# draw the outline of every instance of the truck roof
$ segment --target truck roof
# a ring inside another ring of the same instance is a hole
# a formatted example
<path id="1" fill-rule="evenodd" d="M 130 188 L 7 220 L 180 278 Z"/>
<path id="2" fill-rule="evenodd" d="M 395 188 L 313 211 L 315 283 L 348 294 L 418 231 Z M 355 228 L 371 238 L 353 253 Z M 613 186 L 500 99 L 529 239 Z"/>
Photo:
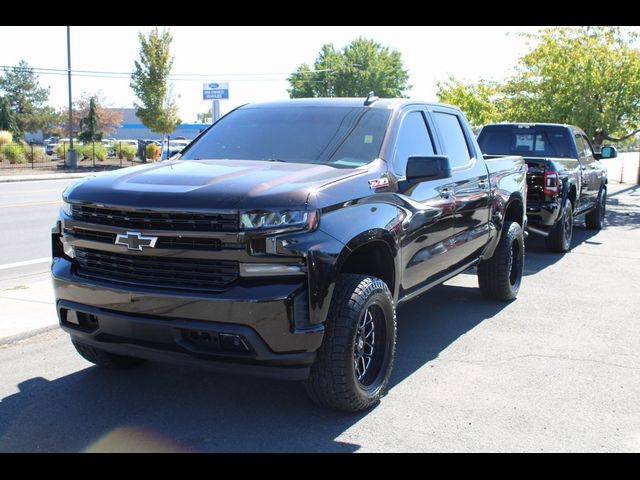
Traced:
<path id="1" fill-rule="evenodd" d="M 284 107 L 293 105 L 303 107 L 317 106 L 332 107 L 364 107 L 365 97 L 332 97 L 330 98 L 309 98 L 291 99 L 276 101 L 251 103 L 244 105 L 240 108 L 248 107 L 253 108 L 261 108 Z M 366 106 L 370 108 L 393 109 L 408 105 L 444 106 L 458 110 L 458 108 L 453 106 L 431 102 L 402 98 L 381 98 Z"/>
<path id="2" fill-rule="evenodd" d="M 574 128 L 580 128 L 573 125 L 556 123 L 534 122 L 503 122 L 499 123 L 489 123 L 484 126 L 512 126 L 517 127 L 522 126 L 526 127 L 547 126 L 561 127 Z"/>

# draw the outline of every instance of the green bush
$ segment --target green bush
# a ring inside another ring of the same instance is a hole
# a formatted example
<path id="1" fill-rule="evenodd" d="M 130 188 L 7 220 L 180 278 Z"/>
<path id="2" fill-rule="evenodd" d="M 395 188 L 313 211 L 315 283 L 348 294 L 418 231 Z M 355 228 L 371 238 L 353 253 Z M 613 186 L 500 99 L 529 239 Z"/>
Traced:
<path id="1" fill-rule="evenodd" d="M 38 162 L 43 162 L 47 160 L 44 149 L 45 148 L 41 147 L 33 146 L 33 151 L 30 145 L 25 145 L 24 154 L 26 158 L 29 163 Z"/>
<path id="2" fill-rule="evenodd" d="M 151 160 L 155 161 L 159 159 L 160 157 L 161 151 L 160 147 L 156 144 L 155 143 L 151 143 L 146 146 L 146 152 L 147 160 Z"/>
<path id="3" fill-rule="evenodd" d="M 103 161 L 107 158 L 107 150 L 105 146 L 101 143 L 89 143 L 79 147 L 78 146 L 79 154 L 81 153 L 87 158 L 91 159 L 95 156 L 96 160 Z"/>
<path id="4" fill-rule="evenodd" d="M 116 148 L 119 158 L 125 158 L 130 161 L 135 157 L 137 153 L 137 149 L 132 145 L 125 143 L 120 143 Z"/>
<path id="5" fill-rule="evenodd" d="M 4 130 L 0 130 L 0 147 L 2 147 L 6 144 L 13 142 L 13 137 L 11 133 L 11 132 Z"/>
<path id="6" fill-rule="evenodd" d="M 56 154 L 58 158 L 63 159 L 65 158 L 66 153 L 69 149 L 69 144 L 65 142 L 63 143 L 59 143 L 56 148 Z"/>
<path id="7" fill-rule="evenodd" d="M 21 144 L 17 143 L 6 143 L 2 148 L 2 152 L 5 158 L 8 159 L 10 164 L 24 163 L 25 159 L 23 148 Z"/>

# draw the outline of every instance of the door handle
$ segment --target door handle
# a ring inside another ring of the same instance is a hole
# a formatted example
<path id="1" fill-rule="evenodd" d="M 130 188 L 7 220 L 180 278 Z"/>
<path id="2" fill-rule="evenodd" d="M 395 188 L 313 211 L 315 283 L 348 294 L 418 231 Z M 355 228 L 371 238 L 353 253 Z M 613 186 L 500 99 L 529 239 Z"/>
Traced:
<path id="1" fill-rule="evenodd" d="M 483 180 L 481 180 L 478 185 L 479 185 L 479 188 L 483 190 L 487 190 L 488 189 L 488 185 L 487 181 Z"/>
<path id="2" fill-rule="evenodd" d="M 579 167 L 582 169 L 580 170 L 584 170 L 583 171 L 587 169 L 587 168 L 588 167 L 584 166 Z"/>
<path id="3" fill-rule="evenodd" d="M 440 196 L 445 199 L 449 199 L 451 197 L 451 193 L 449 189 L 447 188 L 445 188 L 440 191 Z"/>

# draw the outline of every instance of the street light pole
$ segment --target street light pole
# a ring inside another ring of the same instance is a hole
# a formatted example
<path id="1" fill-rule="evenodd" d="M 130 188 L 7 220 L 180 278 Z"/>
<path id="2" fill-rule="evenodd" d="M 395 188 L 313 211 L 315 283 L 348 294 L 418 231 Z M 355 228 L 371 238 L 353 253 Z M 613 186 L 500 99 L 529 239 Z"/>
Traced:
<path id="1" fill-rule="evenodd" d="M 68 85 L 69 107 L 69 125 L 68 132 L 69 130 L 70 147 L 67 153 L 66 166 L 70 168 L 77 168 L 77 154 L 73 146 L 72 104 L 71 70 L 70 36 L 70 26 L 66 26 L 67 38 L 67 46 L 68 68 Z"/>

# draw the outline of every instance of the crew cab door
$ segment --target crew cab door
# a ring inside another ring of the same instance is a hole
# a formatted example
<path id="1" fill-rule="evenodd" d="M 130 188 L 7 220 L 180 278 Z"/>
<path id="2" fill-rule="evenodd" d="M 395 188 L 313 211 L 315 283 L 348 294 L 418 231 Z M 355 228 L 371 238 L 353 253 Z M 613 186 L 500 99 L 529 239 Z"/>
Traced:
<path id="1" fill-rule="evenodd" d="M 402 268 L 401 297 L 440 278 L 451 263 L 449 251 L 453 228 L 453 215 L 455 208 L 455 200 L 453 196 L 453 184 L 451 178 L 413 182 L 406 180 L 406 168 L 409 157 L 427 157 L 440 153 L 435 146 L 431 128 L 427 123 L 424 109 L 418 107 L 406 111 L 401 114 L 393 151 L 393 168 L 399 179 L 399 189 L 398 194 L 410 213 L 409 221 L 405 221 L 402 249 Z"/>
<path id="2" fill-rule="evenodd" d="M 453 191 L 455 206 L 452 243 L 450 247 L 450 258 L 452 262 L 450 270 L 454 270 L 479 257 L 489 238 L 490 200 L 490 184 L 488 170 L 481 153 L 477 147 L 467 123 L 457 111 L 439 107 L 435 107 L 428 112 L 437 131 L 437 138 L 444 154 L 448 156 L 452 171 Z"/>
<path id="3" fill-rule="evenodd" d="M 595 157 L 588 139 L 581 132 L 574 132 L 576 144 L 578 152 L 582 181 L 582 185 L 580 197 L 578 201 L 578 211 L 589 209 L 593 207 L 596 202 L 602 176 L 603 176 L 603 169 L 599 162 Z"/>

